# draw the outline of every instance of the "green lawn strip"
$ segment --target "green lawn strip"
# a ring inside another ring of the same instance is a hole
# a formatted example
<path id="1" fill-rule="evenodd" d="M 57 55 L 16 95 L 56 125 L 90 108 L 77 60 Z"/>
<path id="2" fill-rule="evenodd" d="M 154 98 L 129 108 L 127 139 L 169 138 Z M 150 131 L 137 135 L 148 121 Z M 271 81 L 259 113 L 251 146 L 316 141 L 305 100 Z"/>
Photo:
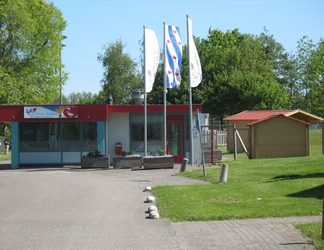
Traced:
<path id="1" fill-rule="evenodd" d="M 2 152 L 0 152 L 0 161 L 10 160 L 11 158 L 11 154 L 9 151 L 9 154 L 5 154 Z"/>
<path id="2" fill-rule="evenodd" d="M 322 239 L 322 223 L 306 223 L 308 224 L 303 224 L 295 225 L 295 227 L 301 230 L 304 235 L 311 239 L 313 244 L 315 245 L 316 249 L 323 250 L 324 248 L 324 243 Z"/>
<path id="3" fill-rule="evenodd" d="M 288 158 L 265 160 L 252 160 L 232 161 L 228 162 L 229 166 L 228 181 L 223 184 L 218 184 L 221 168 L 207 168 L 207 176 L 204 178 L 202 170 L 190 171 L 177 174 L 185 177 L 205 180 L 211 183 L 206 185 L 168 186 L 153 187 L 152 192 L 157 198 L 157 203 L 161 216 L 172 221 L 200 221 L 234 219 L 261 218 L 317 215 L 320 215 L 322 207 L 322 200 L 324 192 L 324 169 L 323 164 L 324 160 L 323 156 L 310 157 Z"/>

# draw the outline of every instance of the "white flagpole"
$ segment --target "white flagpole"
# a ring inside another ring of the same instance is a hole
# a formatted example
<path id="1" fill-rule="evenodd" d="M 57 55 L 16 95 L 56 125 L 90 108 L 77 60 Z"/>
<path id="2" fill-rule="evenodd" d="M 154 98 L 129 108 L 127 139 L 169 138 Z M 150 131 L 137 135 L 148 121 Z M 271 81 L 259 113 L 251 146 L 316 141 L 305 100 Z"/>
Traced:
<path id="1" fill-rule="evenodd" d="M 193 165 L 194 163 L 194 156 L 193 137 L 193 124 L 192 119 L 193 121 L 192 108 L 192 96 L 191 81 L 190 64 L 191 60 L 190 55 L 190 51 L 189 44 L 190 46 L 189 38 L 190 40 L 189 35 L 190 35 L 188 21 L 189 16 L 187 14 L 187 36 L 188 52 L 188 56 L 189 62 L 188 67 L 189 81 L 188 85 L 189 99 L 189 120 L 190 138 L 190 164 Z"/>
<path id="2" fill-rule="evenodd" d="M 144 63 L 144 157 L 148 156 L 147 155 L 147 103 L 146 96 L 147 98 L 146 89 L 146 70 L 147 72 L 146 63 L 146 59 L 145 46 L 146 39 L 145 34 L 145 25 L 144 28 Z"/>
<path id="3" fill-rule="evenodd" d="M 165 38 L 166 40 L 166 33 L 165 35 L 166 29 L 166 24 L 164 21 L 163 26 L 163 34 L 164 52 L 164 71 L 163 69 L 164 75 L 164 107 L 163 111 L 164 117 L 164 149 L 166 154 L 167 152 L 167 129 L 166 106 L 166 95 L 167 91 L 166 86 L 166 50 L 166 43 Z"/>

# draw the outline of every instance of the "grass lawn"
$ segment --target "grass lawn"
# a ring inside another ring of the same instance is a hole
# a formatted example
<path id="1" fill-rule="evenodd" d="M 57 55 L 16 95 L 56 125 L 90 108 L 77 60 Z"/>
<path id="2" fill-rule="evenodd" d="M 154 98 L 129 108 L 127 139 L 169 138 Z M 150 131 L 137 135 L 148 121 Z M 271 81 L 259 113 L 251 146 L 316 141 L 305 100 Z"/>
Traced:
<path id="1" fill-rule="evenodd" d="M 152 192 L 157 198 L 157 203 L 161 216 L 173 222 L 184 221 L 200 221 L 234 219 L 261 218 L 297 216 L 320 215 L 322 210 L 322 200 L 324 196 L 324 156 L 319 156 L 288 158 L 270 159 L 263 159 L 228 161 L 229 167 L 227 183 L 219 184 L 220 168 L 207 168 L 207 174 L 204 178 L 202 170 L 184 172 L 177 174 L 185 177 L 204 180 L 210 183 L 206 185 L 168 186 L 153 187 Z"/>
<path id="2" fill-rule="evenodd" d="M 321 237 L 322 237 L 322 231 L 321 233 L 322 227 L 322 223 L 307 223 L 309 224 L 305 224 L 295 225 L 295 227 L 301 230 L 303 234 L 312 239 L 314 246 L 315 244 L 316 249 L 323 250 L 324 250 L 324 243 Z"/>
<path id="3" fill-rule="evenodd" d="M 4 152 L 0 152 L 0 161 L 9 160 L 11 159 L 11 152 L 8 153 L 10 154 L 4 154 Z"/>

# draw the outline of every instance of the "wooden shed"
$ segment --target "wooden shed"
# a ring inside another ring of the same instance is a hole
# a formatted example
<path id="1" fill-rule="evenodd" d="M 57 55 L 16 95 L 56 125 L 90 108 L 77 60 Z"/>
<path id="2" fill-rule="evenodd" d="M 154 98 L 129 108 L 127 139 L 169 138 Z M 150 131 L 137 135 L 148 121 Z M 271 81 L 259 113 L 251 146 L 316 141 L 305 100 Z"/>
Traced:
<path id="1" fill-rule="evenodd" d="M 309 125 L 311 124 L 294 118 L 288 117 L 282 114 L 278 114 L 249 124 L 249 153 L 250 158 L 273 158 L 288 157 L 309 156 Z"/>
<path id="2" fill-rule="evenodd" d="M 234 136 L 233 129 L 234 123 L 236 129 L 239 133 L 246 148 L 248 152 L 250 152 L 257 149 L 251 147 L 256 145 L 251 143 L 250 129 L 253 127 L 249 126 L 254 123 L 263 121 L 281 115 L 281 117 L 292 118 L 299 122 L 303 122 L 311 125 L 312 124 L 323 119 L 321 118 L 301 110 L 255 110 L 253 111 L 244 111 L 240 113 L 236 114 L 225 119 L 228 125 L 227 138 L 227 148 L 228 152 L 233 153 L 234 151 Z M 267 137 L 268 136 L 275 137 L 274 131 L 278 131 L 280 130 L 285 131 L 287 128 L 284 126 L 288 126 L 289 122 L 285 120 L 285 122 L 277 124 L 273 122 L 275 128 L 266 132 L 262 135 L 258 133 L 258 138 L 261 136 Z M 237 152 L 244 152 L 244 148 L 239 141 L 237 144 Z M 259 129 L 259 126 L 262 127 L 263 125 L 257 125 L 255 129 Z M 296 134 L 297 137 L 302 137 L 303 135 Z M 276 157 L 282 157 L 281 155 Z M 290 128 L 287 129 L 290 130 Z"/>

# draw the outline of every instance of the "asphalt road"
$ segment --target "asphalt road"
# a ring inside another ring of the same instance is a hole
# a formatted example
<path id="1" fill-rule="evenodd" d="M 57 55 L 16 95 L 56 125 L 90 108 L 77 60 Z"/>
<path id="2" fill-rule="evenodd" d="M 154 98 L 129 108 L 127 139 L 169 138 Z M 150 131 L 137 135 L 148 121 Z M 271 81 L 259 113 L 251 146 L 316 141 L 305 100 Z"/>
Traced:
<path id="1" fill-rule="evenodd" d="M 0 250 L 31 249 L 35 250 L 42 249 L 79 249 L 105 249 L 162 250 L 188 249 L 192 250 L 207 249 L 314 249 L 313 245 L 295 228 L 293 224 L 322 221 L 320 216 L 220 221 L 171 223 L 163 218 L 149 220 L 147 210 L 151 204 L 146 202 L 146 198 L 151 194 L 143 191 L 146 186 L 169 185 L 204 184 L 208 183 L 172 175 L 180 170 L 178 164 L 174 169 L 141 170 L 133 171 L 129 169 L 110 170 L 94 169 L 79 169 L 71 167 L 55 168 L 36 168 L 12 170 L 0 167 Z M 189 168 L 200 168 L 188 166 Z"/>

